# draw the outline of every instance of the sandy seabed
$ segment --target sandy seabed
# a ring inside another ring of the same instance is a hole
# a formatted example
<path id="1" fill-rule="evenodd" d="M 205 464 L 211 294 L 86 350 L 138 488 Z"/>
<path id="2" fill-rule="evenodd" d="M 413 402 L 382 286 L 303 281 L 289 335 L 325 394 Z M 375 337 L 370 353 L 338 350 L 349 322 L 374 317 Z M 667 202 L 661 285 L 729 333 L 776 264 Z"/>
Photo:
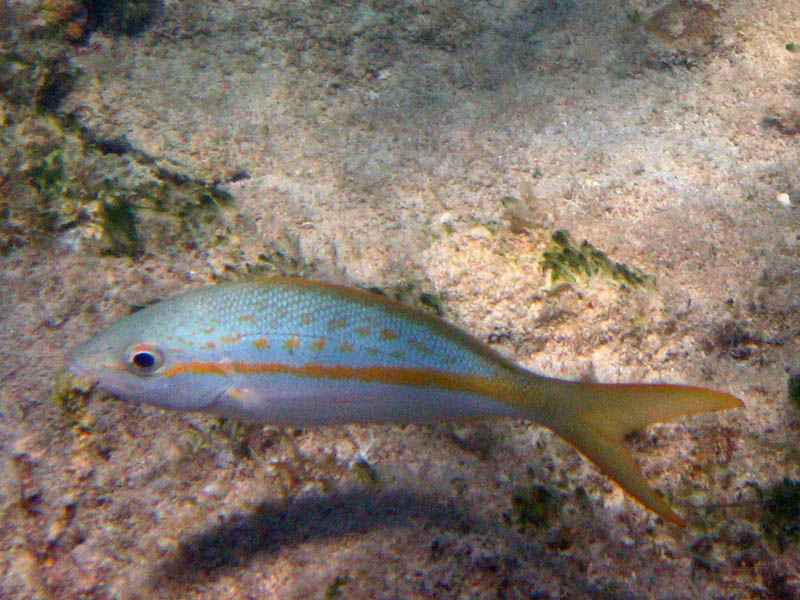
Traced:
<path id="1" fill-rule="evenodd" d="M 787 377 L 800 363 L 800 52 L 800 3 L 788 0 L 701 2 L 594 1 L 400 2 L 167 2 L 136 36 L 95 29 L 68 56 L 79 74 L 54 111 L 74 118 L 94 139 L 125 140 L 126 154 L 195 180 L 213 182 L 232 197 L 213 230 L 192 244 L 166 238 L 141 216 L 142 249 L 133 256 L 109 256 L 93 246 L 91 221 L 37 243 L 21 244 L 0 257 L 0 316 L 6 340 L 0 361 L 0 507 L 0 596 L 11 598 L 623 598 L 693 599 L 800 598 L 798 545 L 781 548 L 765 536 L 759 492 L 787 477 L 800 478 L 800 412 L 787 401 Z M 638 464 L 690 524 L 677 529 L 638 506 L 560 439 L 528 422 L 231 431 L 212 419 L 91 398 L 78 428 L 52 399 L 54 383 L 71 347 L 140 304 L 266 263 L 277 255 L 309 275 L 342 283 L 424 291 L 440 297 L 445 316 L 526 367 L 551 376 L 609 381 L 668 381 L 724 389 L 743 399 L 746 408 L 653 427 L 630 442 Z M 558 228 L 655 278 L 656 285 L 630 288 L 607 279 L 584 281 L 552 290 L 540 259 Z M 524 523 L 519 499 L 546 489 L 550 516 L 539 526 Z M 15 10 L 36 14 L 39 2 L 14 2 Z"/>

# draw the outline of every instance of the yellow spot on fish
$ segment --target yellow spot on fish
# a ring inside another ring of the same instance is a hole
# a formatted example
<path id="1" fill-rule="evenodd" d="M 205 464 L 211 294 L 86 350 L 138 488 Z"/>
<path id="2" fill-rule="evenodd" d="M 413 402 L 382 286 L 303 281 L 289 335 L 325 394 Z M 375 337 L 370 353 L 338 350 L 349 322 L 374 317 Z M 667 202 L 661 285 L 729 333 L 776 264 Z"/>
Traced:
<path id="1" fill-rule="evenodd" d="M 241 334 L 235 334 L 237 335 L 229 336 L 230 335 L 222 336 L 220 337 L 220 341 L 224 343 L 232 344 L 239 343 L 241 340 Z"/>
<path id="2" fill-rule="evenodd" d="M 372 356 L 378 355 L 379 354 L 379 350 L 376 348 L 368 348 L 367 351 L 368 354 Z"/>
<path id="3" fill-rule="evenodd" d="M 201 330 L 203 334 L 209 335 L 213 333 L 216 329 L 216 327 L 212 326 L 213 327 L 206 328 Z"/>
<path id="4" fill-rule="evenodd" d="M 292 351 L 301 347 L 301 342 L 298 336 L 294 335 L 286 339 L 284 343 L 284 347 L 291 352 Z"/>
<path id="5" fill-rule="evenodd" d="M 242 322 L 254 322 L 255 318 L 251 315 L 242 315 L 244 316 L 240 316 L 238 320 Z"/>
<path id="6" fill-rule="evenodd" d="M 320 338 L 312 344 L 311 347 L 314 350 L 320 351 L 324 349 L 326 345 L 326 339 L 324 338 Z"/>
<path id="7" fill-rule="evenodd" d="M 355 350 L 355 346 L 352 344 L 346 343 L 342 343 L 338 346 L 340 351 L 351 352 Z"/>
<path id="8" fill-rule="evenodd" d="M 367 337 L 367 336 L 371 335 L 371 330 L 368 328 L 364 327 L 360 327 L 357 329 L 357 333 L 363 337 Z"/>
<path id="9" fill-rule="evenodd" d="M 382 338 L 386 339 L 387 340 L 394 340 L 398 338 L 398 334 L 394 331 L 390 329 L 387 328 L 382 330 L 381 334 Z"/>
<path id="10" fill-rule="evenodd" d="M 389 354 L 392 358 L 399 359 L 404 359 L 405 357 L 405 353 L 399 350 L 396 350 L 389 353 Z"/>
<path id="11" fill-rule="evenodd" d="M 213 341 L 209 341 L 201 346 L 202 349 L 206 349 L 213 350 L 217 348 L 217 344 Z"/>
<path id="12" fill-rule="evenodd" d="M 333 319 L 328 322 L 328 329 L 334 330 L 339 329 L 344 329 L 347 325 L 347 320 L 344 318 L 340 318 L 336 319 Z"/>
<path id="13" fill-rule="evenodd" d="M 270 347 L 270 344 L 267 338 L 263 337 L 261 337 L 253 342 L 253 345 L 256 349 L 261 350 L 266 349 Z"/>

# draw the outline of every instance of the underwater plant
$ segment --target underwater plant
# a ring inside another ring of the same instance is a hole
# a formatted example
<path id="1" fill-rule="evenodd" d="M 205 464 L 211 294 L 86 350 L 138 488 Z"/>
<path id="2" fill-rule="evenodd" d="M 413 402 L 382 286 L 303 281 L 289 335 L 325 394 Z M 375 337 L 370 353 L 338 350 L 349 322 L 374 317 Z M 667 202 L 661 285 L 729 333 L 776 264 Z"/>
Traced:
<path id="1" fill-rule="evenodd" d="M 781 482 L 766 491 L 761 491 L 764 495 L 764 511 L 762 515 L 762 528 L 768 540 L 776 544 L 778 550 L 782 552 L 790 545 L 800 541 L 800 480 L 792 480 L 785 477 Z"/>
<path id="2" fill-rule="evenodd" d="M 585 240 L 576 248 L 567 230 L 556 230 L 551 237 L 551 244 L 544 253 L 541 264 L 544 271 L 549 274 L 551 287 L 561 283 L 572 284 L 583 284 L 594 278 L 603 278 L 614 282 L 623 287 L 635 287 L 654 283 L 654 278 L 637 269 L 628 266 L 623 263 L 613 261 L 603 252 Z"/>

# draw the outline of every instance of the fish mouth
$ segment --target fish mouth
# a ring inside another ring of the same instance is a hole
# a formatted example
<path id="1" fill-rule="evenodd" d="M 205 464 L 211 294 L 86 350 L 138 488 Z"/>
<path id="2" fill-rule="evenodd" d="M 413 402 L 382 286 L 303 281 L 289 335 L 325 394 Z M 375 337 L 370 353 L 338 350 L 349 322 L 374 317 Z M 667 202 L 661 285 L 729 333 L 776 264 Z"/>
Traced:
<path id="1" fill-rule="evenodd" d="M 68 370 L 73 374 L 79 377 L 89 377 L 96 376 L 95 371 L 89 367 L 89 366 L 80 354 L 74 349 L 67 353 L 65 360 Z"/>
<path id="2" fill-rule="evenodd" d="M 141 399 L 141 391 L 136 386 L 136 382 L 129 381 L 127 369 L 105 355 L 83 352 L 79 348 L 69 353 L 67 370 L 75 376 L 73 387 L 86 393 L 97 390 L 121 400 L 147 402 Z"/>
<path id="3" fill-rule="evenodd" d="M 74 352 L 70 352 L 67 356 L 67 371 L 74 376 L 72 383 L 70 384 L 72 388 L 83 393 L 90 393 L 99 383 L 99 375 L 87 365 L 83 363 L 80 359 L 76 357 Z"/>

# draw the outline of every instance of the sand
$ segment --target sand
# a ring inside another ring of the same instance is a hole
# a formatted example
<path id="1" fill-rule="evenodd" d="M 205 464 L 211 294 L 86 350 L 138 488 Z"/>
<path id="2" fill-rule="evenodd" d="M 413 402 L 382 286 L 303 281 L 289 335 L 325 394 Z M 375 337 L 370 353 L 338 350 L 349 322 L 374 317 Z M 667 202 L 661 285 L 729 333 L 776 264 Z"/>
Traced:
<path id="1" fill-rule="evenodd" d="M 765 535 L 763 494 L 785 477 L 800 478 L 800 412 L 787 401 L 787 376 L 800 367 L 800 51 L 800 4 L 787 0 L 700 2 L 591 1 L 405 2 L 166 2 L 133 32 L 86 20 L 73 2 L 10 2 L 2 43 L 7 65 L 30 78 L 28 88 L 7 86 L 2 109 L 0 316 L 6 341 L 0 356 L 0 508 L 0 596 L 11 598 L 799 598 L 800 548 Z M 729 391 L 744 400 L 746 408 L 652 427 L 629 442 L 644 473 L 690 524 L 676 529 L 639 506 L 564 442 L 533 423 L 517 422 L 299 429 L 239 428 L 205 417 L 116 402 L 94 392 L 67 411 L 52 399 L 60 383 L 70 348 L 139 305 L 217 280 L 283 272 L 386 290 L 415 305 L 434 297 L 445 316 L 525 367 L 556 377 L 687 383 Z M 607 274 L 554 286 L 541 260 L 555 230 L 567 230 L 576 245 L 586 239 L 610 259 L 653 277 L 654 285 L 624 285 Z M 27 61 L 28 52 L 58 56 L 71 77 L 48 102 L 36 91 L 54 82 Z M 109 227 L 109 206 L 135 214 L 136 234 Z M 545 511 L 544 523 L 530 523 L 525 498 Z M 58 179 L 43 184 L 43 156 Z"/>

